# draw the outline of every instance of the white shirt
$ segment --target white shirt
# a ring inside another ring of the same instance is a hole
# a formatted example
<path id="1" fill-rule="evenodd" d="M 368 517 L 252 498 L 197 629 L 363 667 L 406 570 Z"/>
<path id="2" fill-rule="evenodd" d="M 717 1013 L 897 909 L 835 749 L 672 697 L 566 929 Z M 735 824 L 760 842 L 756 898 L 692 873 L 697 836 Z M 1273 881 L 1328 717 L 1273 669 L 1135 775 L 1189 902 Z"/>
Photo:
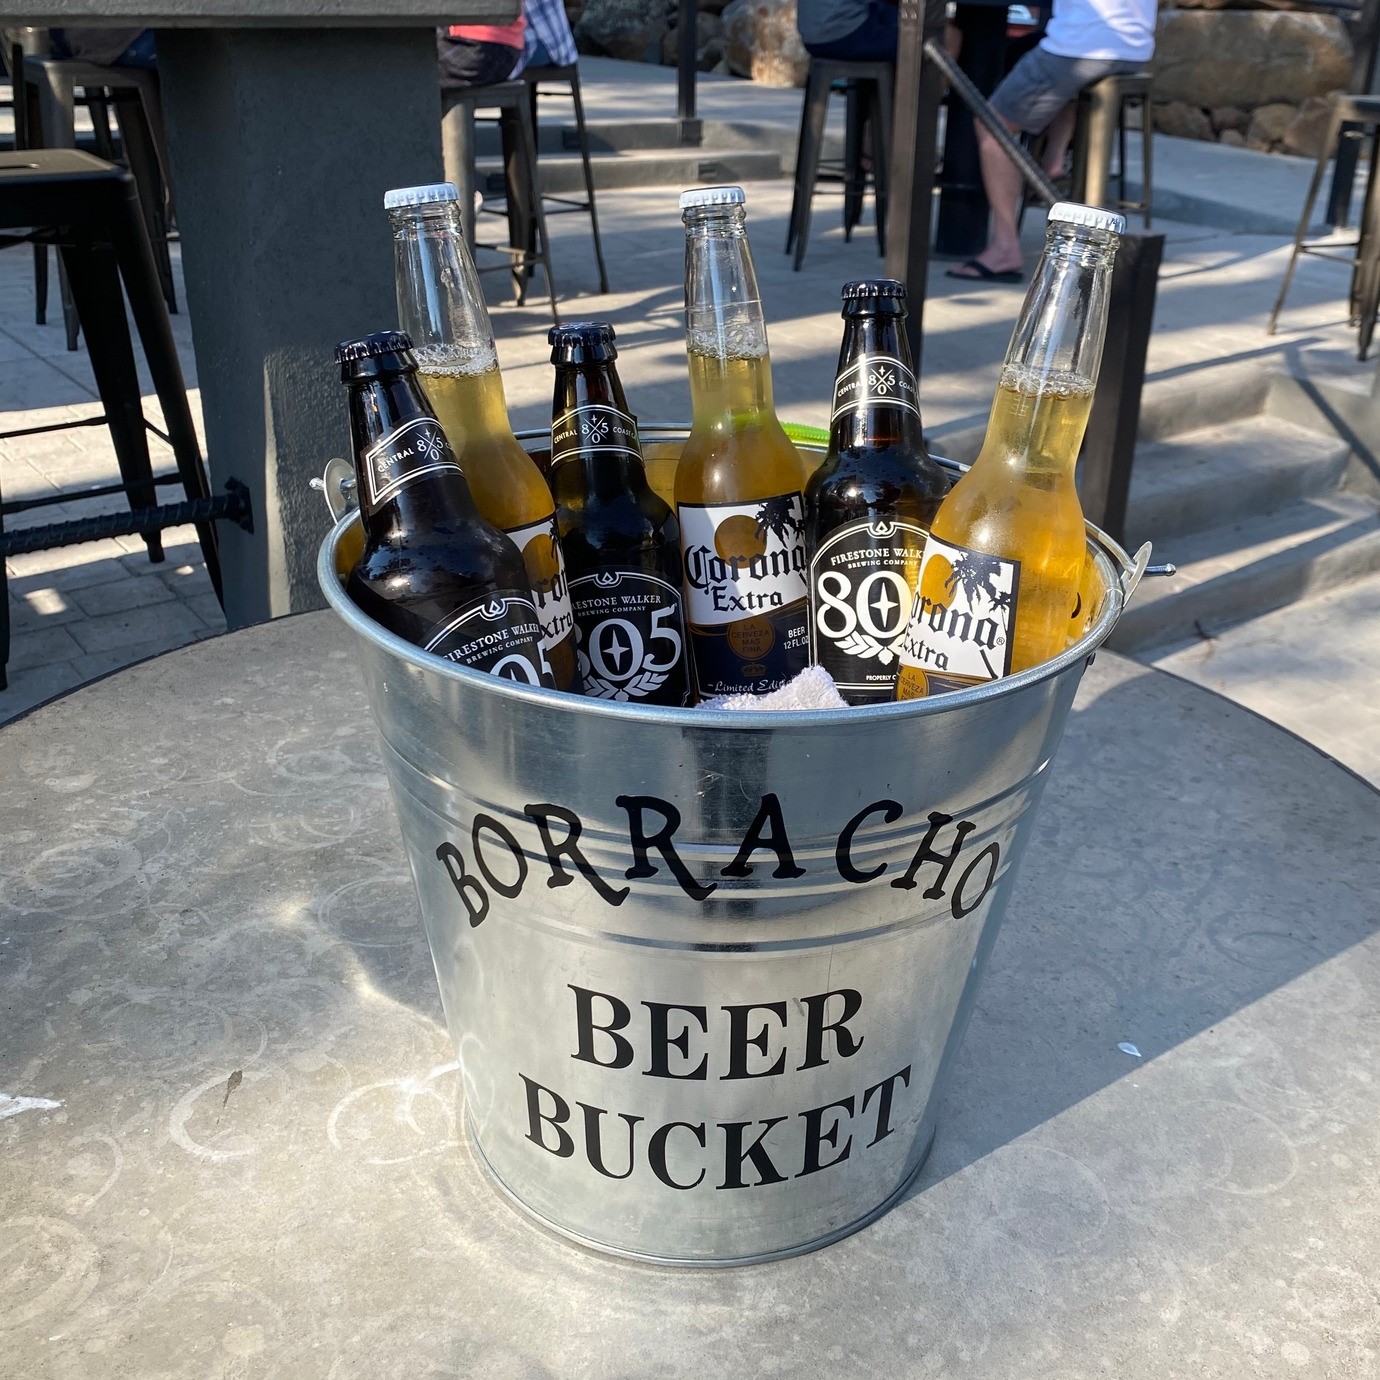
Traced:
<path id="1" fill-rule="evenodd" d="M 1155 0 L 1055 0 L 1054 12 L 1039 46 L 1056 55 L 1073 58 L 1139 62 L 1147 61 L 1153 55 L 1158 7 Z"/>

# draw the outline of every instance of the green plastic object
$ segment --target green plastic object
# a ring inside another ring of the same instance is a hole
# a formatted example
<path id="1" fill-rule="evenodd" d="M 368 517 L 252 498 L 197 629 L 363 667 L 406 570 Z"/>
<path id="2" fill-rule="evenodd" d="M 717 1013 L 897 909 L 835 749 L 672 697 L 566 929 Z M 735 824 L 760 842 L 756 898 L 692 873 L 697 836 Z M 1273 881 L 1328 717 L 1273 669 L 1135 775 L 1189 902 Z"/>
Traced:
<path id="1" fill-rule="evenodd" d="M 830 434 L 828 429 L 796 423 L 784 422 L 783 428 L 789 438 L 794 442 L 823 446 L 827 447 L 829 442 Z"/>

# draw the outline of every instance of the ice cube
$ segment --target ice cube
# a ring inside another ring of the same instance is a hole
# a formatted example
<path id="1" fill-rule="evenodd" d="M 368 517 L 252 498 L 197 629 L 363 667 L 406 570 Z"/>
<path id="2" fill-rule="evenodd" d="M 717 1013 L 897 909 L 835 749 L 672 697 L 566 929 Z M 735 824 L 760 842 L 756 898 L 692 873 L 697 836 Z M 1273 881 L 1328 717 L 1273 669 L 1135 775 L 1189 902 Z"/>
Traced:
<path id="1" fill-rule="evenodd" d="M 701 708 L 712 709 L 785 712 L 807 710 L 848 708 L 847 702 L 841 697 L 829 672 L 821 666 L 810 666 L 778 690 L 759 694 L 745 693 L 715 697 L 702 703 Z"/>

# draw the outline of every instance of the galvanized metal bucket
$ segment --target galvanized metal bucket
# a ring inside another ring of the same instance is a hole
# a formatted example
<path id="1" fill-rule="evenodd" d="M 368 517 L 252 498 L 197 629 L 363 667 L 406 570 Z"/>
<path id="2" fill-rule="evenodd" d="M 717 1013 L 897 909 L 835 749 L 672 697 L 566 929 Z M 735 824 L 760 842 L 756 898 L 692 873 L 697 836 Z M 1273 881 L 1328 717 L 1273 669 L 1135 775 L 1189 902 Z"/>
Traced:
<path id="1" fill-rule="evenodd" d="M 451 1032 L 460 1061 L 472 1144 L 500 1187 L 555 1230 L 593 1246 L 646 1260 L 693 1265 L 744 1263 L 800 1252 L 849 1234 L 887 1210 L 921 1168 L 935 1132 L 935 1109 L 1012 889 L 1039 796 L 1085 665 L 1112 629 L 1146 566 L 1090 527 L 1088 540 L 1105 590 L 1090 632 L 1055 661 L 1003 681 L 930 700 L 835 712 L 746 714 L 638 707 L 567 696 L 479 674 L 422 653 L 364 617 L 344 596 L 342 577 L 359 532 L 347 513 L 322 544 L 318 573 L 327 600 L 354 631 Z"/>

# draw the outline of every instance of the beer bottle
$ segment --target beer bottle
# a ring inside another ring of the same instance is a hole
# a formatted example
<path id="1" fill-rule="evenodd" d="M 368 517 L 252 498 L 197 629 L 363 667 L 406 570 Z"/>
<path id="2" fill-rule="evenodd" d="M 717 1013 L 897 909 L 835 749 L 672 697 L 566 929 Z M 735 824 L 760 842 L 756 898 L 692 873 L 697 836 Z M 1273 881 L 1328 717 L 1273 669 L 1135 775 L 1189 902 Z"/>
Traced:
<path id="1" fill-rule="evenodd" d="M 834 389 L 828 453 L 806 488 L 806 545 L 811 555 L 811 661 L 828 669 L 844 698 L 853 705 L 894 700 L 899 658 L 927 531 L 950 481 L 926 450 L 908 343 L 903 329 L 906 289 L 899 281 L 885 279 L 847 283 L 842 292 L 845 327 Z"/>
<path id="2" fill-rule="evenodd" d="M 389 330 L 338 345 L 336 355 L 347 389 L 364 547 L 347 580 L 347 593 L 363 612 L 400 637 L 451 661 L 521 682 L 551 686 L 539 647 L 540 627 L 522 559 L 515 544 L 480 515 L 442 429 L 421 391 L 409 336 Z"/>
<path id="3" fill-rule="evenodd" d="M 675 497 L 685 564 L 686 610 L 698 696 L 777 690 L 806 666 L 808 661 L 807 568 L 803 517 L 804 461 L 779 424 L 774 409 L 766 327 L 745 228 L 744 194 L 739 187 L 707 187 L 684 192 L 679 200 L 686 232 L 686 319 L 693 425 L 676 470 Z"/>
<path id="4" fill-rule="evenodd" d="M 492 330 L 475 268 L 461 231 L 455 186 L 444 184 L 391 190 L 384 196 L 393 231 L 400 324 L 416 341 L 420 380 L 459 461 L 481 514 L 515 541 L 523 555 L 542 626 L 542 647 L 558 689 L 580 692 L 574 645 L 574 626 L 562 554 L 557 540 L 552 495 L 538 468 L 514 437 L 509 421 Z"/>
<path id="5" fill-rule="evenodd" d="M 637 433 L 614 363 L 617 356 L 613 326 L 599 323 L 574 323 L 550 329 L 549 336 L 556 373 L 553 404 L 551 480 L 577 633 L 577 655 L 586 695 L 623 702 L 684 706 L 690 699 L 681 588 L 682 574 L 678 525 L 670 508 L 649 486 Z"/>
<path id="6" fill-rule="evenodd" d="M 980 455 L 939 507 L 927 541 L 902 652 L 897 698 L 914 698 L 989 681 L 1030 668 L 1061 653 L 1083 630 L 1080 592 L 1086 551 L 1084 520 L 1074 482 L 1075 467 L 1091 407 L 1105 334 L 1110 274 L 1124 219 L 1116 214 L 1069 202 L 1050 209 L 1046 245 L 1008 349 Z"/>

